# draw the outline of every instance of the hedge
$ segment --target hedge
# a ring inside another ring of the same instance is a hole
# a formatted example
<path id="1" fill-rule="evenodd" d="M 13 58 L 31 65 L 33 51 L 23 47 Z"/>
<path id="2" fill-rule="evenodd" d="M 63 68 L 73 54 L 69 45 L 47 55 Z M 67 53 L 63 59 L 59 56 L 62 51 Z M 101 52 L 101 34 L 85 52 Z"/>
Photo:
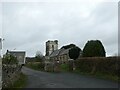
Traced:
<path id="1" fill-rule="evenodd" d="M 89 73 L 94 74 L 98 72 L 107 74 L 116 75 L 120 75 L 120 57 L 83 57 L 85 58 L 81 58 L 75 61 L 76 70 L 78 70 L 82 72 L 86 72 Z"/>

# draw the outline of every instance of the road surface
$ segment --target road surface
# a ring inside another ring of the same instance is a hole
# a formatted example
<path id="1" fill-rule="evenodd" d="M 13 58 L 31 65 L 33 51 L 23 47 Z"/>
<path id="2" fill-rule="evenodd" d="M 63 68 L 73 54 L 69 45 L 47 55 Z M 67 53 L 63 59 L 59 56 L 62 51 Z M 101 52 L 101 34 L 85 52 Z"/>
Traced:
<path id="1" fill-rule="evenodd" d="M 34 70 L 24 67 L 22 68 L 22 72 L 28 76 L 28 81 L 26 82 L 28 82 L 25 88 L 118 88 L 118 83 L 113 82 L 109 80 L 105 80 L 96 78 L 90 76 L 86 76 L 80 75 L 73 73 L 65 73 L 61 72 L 59 73 L 55 73 L 43 72 Z"/>

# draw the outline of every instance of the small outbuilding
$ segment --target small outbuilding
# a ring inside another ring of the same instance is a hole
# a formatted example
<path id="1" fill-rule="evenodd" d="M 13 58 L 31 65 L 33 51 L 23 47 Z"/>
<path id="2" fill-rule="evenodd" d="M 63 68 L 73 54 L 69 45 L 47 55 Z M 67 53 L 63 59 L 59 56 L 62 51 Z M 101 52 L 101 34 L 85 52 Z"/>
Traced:
<path id="1" fill-rule="evenodd" d="M 23 65 L 25 64 L 26 58 L 25 59 L 26 52 L 24 51 L 8 51 L 7 49 L 7 54 L 13 55 L 13 56 L 17 58 L 18 62 L 18 64 Z"/>

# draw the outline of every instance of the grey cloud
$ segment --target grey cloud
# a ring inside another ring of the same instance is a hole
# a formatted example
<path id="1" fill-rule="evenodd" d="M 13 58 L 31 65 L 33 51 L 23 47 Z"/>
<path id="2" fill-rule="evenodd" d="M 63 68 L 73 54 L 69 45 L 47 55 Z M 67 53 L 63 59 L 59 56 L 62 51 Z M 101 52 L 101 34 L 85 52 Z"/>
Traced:
<path id="1" fill-rule="evenodd" d="M 83 48 L 85 44 L 88 40 L 95 39 L 99 39 L 102 41 L 106 48 L 107 53 L 113 55 L 111 51 L 115 50 L 116 52 L 117 39 L 116 41 L 117 35 L 117 16 L 116 3 L 102 3 L 94 5 L 93 3 L 93 6 L 87 3 L 88 4 L 74 3 L 17 3 L 13 2 L 15 3 L 4 3 L 3 6 L 3 14 L 2 12 L 3 18 L 3 28 L 4 26 L 3 33 L 3 37 L 5 38 L 4 45 L 4 51 L 7 49 L 12 49 L 14 48 L 26 50 L 28 56 L 34 56 L 35 52 L 38 50 L 43 51 L 41 52 L 45 54 L 45 42 L 49 39 L 53 40 L 58 38 L 59 42 L 59 48 L 64 45 L 68 44 L 73 43 L 77 45 L 81 48 Z"/>

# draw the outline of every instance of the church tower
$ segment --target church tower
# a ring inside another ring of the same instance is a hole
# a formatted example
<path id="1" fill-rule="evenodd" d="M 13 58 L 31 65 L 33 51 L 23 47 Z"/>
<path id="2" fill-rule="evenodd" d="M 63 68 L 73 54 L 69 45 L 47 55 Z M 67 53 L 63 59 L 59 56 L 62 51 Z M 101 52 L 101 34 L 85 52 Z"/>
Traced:
<path id="1" fill-rule="evenodd" d="M 50 41 L 49 39 L 46 43 L 46 56 L 48 56 L 54 51 L 58 49 L 58 40 Z"/>

